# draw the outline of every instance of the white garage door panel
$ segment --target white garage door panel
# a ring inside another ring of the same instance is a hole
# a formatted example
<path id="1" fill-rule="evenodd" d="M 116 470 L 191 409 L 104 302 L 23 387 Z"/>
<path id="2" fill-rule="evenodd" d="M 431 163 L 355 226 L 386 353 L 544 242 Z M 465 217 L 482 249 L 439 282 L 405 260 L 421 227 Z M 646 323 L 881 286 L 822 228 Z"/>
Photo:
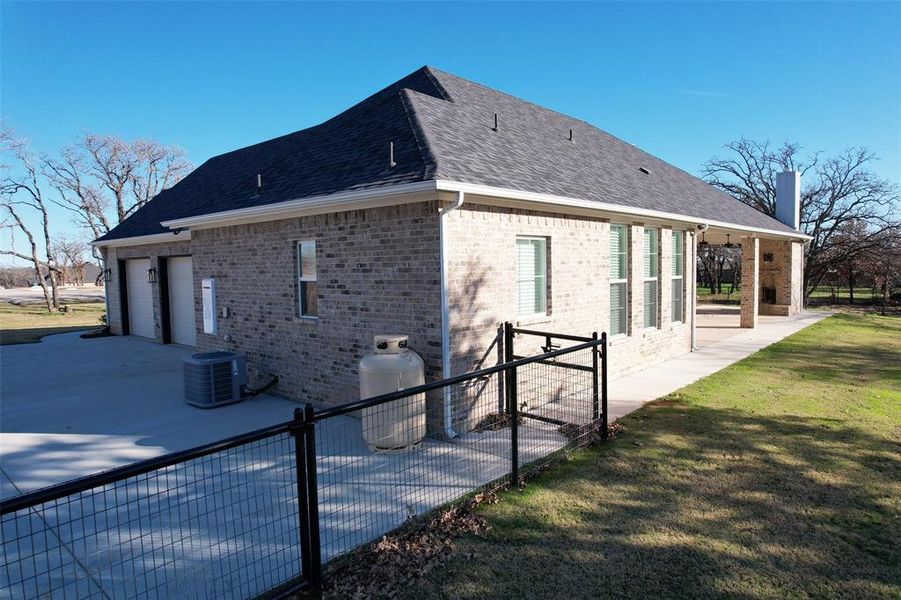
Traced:
<path id="1" fill-rule="evenodd" d="M 151 285 L 147 280 L 150 263 L 150 259 L 132 259 L 126 261 L 127 291 L 127 296 L 129 327 L 130 334 L 149 338 L 155 338 L 155 330 L 153 312 L 152 290 Z"/>
<path id="2" fill-rule="evenodd" d="M 196 342 L 193 275 L 192 262 L 191 257 L 173 257 L 168 259 L 169 295 L 169 303 L 172 343 L 194 346 Z"/>

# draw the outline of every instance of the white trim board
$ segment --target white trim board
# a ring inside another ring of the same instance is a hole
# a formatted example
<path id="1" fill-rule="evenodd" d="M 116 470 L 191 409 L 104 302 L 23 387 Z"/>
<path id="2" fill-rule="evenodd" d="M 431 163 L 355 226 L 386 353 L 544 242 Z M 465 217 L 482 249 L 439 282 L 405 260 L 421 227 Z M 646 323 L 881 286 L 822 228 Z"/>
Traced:
<path id="1" fill-rule="evenodd" d="M 91 245 L 102 247 L 118 247 L 171 242 L 188 241 L 192 238 L 190 231 L 185 230 L 177 232 L 170 232 L 131 237 L 108 240 L 96 241 L 91 242 Z"/>
<path id="2" fill-rule="evenodd" d="M 355 210 L 422 201 L 429 199 L 416 194 L 436 191 L 435 181 L 424 181 L 414 183 L 345 192 L 286 201 L 277 203 L 201 215 L 161 222 L 163 226 L 171 228 L 182 228 L 187 227 L 199 229 L 273 220 L 333 212 Z"/>
<path id="3" fill-rule="evenodd" d="M 800 232 L 789 232 L 743 225 L 693 216 L 534 192 L 442 180 L 430 180 L 384 187 L 349 191 L 292 200 L 271 204 L 165 221 L 161 225 L 174 229 L 187 228 L 199 229 L 226 226 L 342 211 L 380 207 L 429 200 L 428 192 L 464 192 L 471 202 L 547 211 L 550 206 L 556 211 L 617 219 L 641 220 L 650 224 L 682 224 L 691 230 L 702 224 L 738 234 L 759 234 L 769 237 L 807 241 L 812 238 Z M 120 239 L 104 245 L 127 245 L 137 243 L 140 238 Z M 125 244 L 114 244 L 128 240 Z"/>
<path id="4" fill-rule="evenodd" d="M 548 205 L 579 210 L 581 214 L 605 214 L 649 219 L 660 224 L 674 222 L 689 225 L 693 228 L 699 224 L 706 224 L 714 227 L 736 232 L 759 233 L 781 238 L 789 238 L 807 241 L 813 238 L 799 232 L 795 233 L 741 225 L 720 221 L 711 220 L 700 217 L 606 203 L 510 189 L 438 180 L 437 184 L 440 191 L 464 192 L 473 204 L 479 201 L 471 196 L 499 199 L 489 203 L 537 210 L 539 207 Z"/>

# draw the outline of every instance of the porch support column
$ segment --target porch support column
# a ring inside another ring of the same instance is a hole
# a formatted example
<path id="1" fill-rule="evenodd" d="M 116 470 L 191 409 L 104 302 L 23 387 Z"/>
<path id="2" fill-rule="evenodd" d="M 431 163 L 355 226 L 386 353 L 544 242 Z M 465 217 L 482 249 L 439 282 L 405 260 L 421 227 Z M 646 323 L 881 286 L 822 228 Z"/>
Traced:
<path id="1" fill-rule="evenodd" d="M 741 288 L 740 327 L 745 328 L 756 328 L 758 323 L 760 275 L 759 261 L 760 247 L 760 239 L 753 237 L 742 238 Z"/>

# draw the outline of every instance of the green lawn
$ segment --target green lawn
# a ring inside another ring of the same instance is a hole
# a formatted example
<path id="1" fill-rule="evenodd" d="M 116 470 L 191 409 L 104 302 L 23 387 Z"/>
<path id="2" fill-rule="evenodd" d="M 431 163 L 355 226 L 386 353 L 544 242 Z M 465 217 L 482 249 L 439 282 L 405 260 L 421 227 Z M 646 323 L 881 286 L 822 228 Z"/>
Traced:
<path id="1" fill-rule="evenodd" d="M 730 282 L 722 285 L 722 294 L 717 294 L 713 293 L 710 288 L 699 285 L 697 289 L 697 298 L 699 303 L 731 304 L 740 305 L 740 289 L 735 287 Z"/>
<path id="2" fill-rule="evenodd" d="M 5 345 L 37 342 L 46 335 L 91 329 L 101 326 L 101 317 L 105 311 L 105 303 L 77 303 L 69 304 L 70 312 L 48 313 L 45 306 L 39 304 L 17 305 L 0 302 L 0 345 Z"/>
<path id="3" fill-rule="evenodd" d="M 531 480 L 524 492 L 506 492 L 499 503 L 478 508 L 492 528 L 486 535 L 461 537 L 448 563 L 397 589 L 399 597 L 489 598 L 704 597 L 757 598 L 817 597 L 901 598 L 901 339 L 901 318 L 838 314 L 623 419 L 624 431 L 605 446 L 576 453 L 571 460 Z"/>
<path id="4" fill-rule="evenodd" d="M 847 304 L 850 299 L 850 288 L 846 287 L 841 287 L 819 286 L 812 291 L 810 297 L 811 302 L 820 304 L 832 302 L 833 297 L 837 303 L 843 304 Z M 881 289 L 874 290 L 870 287 L 856 287 L 854 292 L 855 302 L 866 303 L 881 303 L 883 298 Z M 895 288 L 892 292 L 897 292 Z"/>

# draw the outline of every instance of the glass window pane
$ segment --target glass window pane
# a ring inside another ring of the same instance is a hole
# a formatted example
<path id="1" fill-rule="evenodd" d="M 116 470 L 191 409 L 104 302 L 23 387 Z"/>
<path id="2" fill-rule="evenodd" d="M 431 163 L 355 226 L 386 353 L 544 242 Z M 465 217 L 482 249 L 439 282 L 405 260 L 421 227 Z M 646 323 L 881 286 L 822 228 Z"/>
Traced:
<path id="1" fill-rule="evenodd" d="M 673 265 L 672 274 L 675 276 L 682 276 L 684 267 L 684 232 L 680 231 L 673 231 L 672 238 L 673 247 L 672 251 L 673 261 Z"/>
<path id="2" fill-rule="evenodd" d="M 644 231 L 644 277 L 658 277 L 658 233 L 656 229 L 646 228 Z"/>
<path id="3" fill-rule="evenodd" d="M 648 328 L 657 326 L 657 281 L 646 281 L 644 284 L 644 327 Z"/>
<path id="4" fill-rule="evenodd" d="M 610 329 L 610 335 L 616 335 L 626 333 L 627 329 L 627 284 L 623 282 L 611 284 L 610 293 L 611 316 Z"/>
<path id="5" fill-rule="evenodd" d="M 308 281 L 300 281 L 301 305 L 301 314 L 304 316 L 318 316 L 318 294 L 316 282 Z"/>
<path id="6" fill-rule="evenodd" d="M 306 277 L 316 277 L 316 265 L 315 242 L 309 241 L 311 242 L 302 242 L 299 244 L 300 250 L 300 275 Z"/>
<path id="7" fill-rule="evenodd" d="M 517 315 L 546 314 L 547 308 L 547 241 L 543 239 L 524 239 L 517 239 L 516 273 L 517 289 Z"/>
<path id="8" fill-rule="evenodd" d="M 683 306 L 683 296 L 684 292 L 683 287 L 683 279 L 674 279 L 672 283 L 672 322 L 682 322 Z"/>
<path id="9" fill-rule="evenodd" d="M 625 226 L 619 225 L 611 225 L 610 232 L 610 275 L 611 279 L 625 279 L 627 275 L 628 248 L 627 243 L 627 230 Z"/>

